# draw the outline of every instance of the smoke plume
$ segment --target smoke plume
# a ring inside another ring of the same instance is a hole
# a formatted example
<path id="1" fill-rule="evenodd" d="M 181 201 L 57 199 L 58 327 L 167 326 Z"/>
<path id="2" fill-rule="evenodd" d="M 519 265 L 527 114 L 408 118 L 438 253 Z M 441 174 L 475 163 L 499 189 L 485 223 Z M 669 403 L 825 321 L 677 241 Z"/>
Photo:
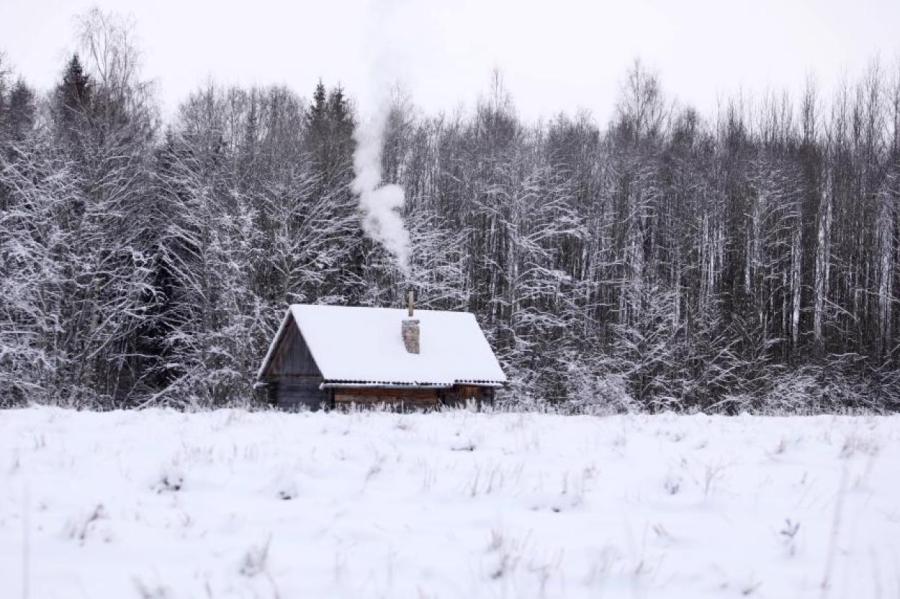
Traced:
<path id="1" fill-rule="evenodd" d="M 392 184 L 383 185 L 381 164 L 384 129 L 386 125 L 390 109 L 388 102 L 381 102 L 374 113 L 367 119 L 362 121 L 356 129 L 354 134 L 356 145 L 354 156 L 354 165 L 355 177 L 351 185 L 352 190 L 359 196 L 359 203 L 362 214 L 362 224 L 365 234 L 374 241 L 381 244 L 396 260 L 398 267 L 405 277 L 409 272 L 409 255 L 410 237 L 402 218 L 401 210 L 405 200 L 404 189 L 398 185 Z"/>
<path id="2" fill-rule="evenodd" d="M 402 15 L 410 8 L 407 0 L 378 0 L 369 3 L 364 38 L 365 55 L 362 59 L 367 65 L 367 77 L 360 96 L 360 121 L 354 132 L 356 147 L 353 160 L 355 177 L 351 185 L 353 192 L 358 195 L 364 233 L 372 240 L 382 245 L 394 258 L 404 278 L 409 275 L 410 237 L 403 220 L 401 212 L 405 199 L 404 188 L 393 184 L 382 184 L 382 154 L 384 135 L 393 103 L 388 90 L 403 79 L 402 66 L 410 62 L 406 53 L 409 44 L 402 42 L 405 38 Z"/>

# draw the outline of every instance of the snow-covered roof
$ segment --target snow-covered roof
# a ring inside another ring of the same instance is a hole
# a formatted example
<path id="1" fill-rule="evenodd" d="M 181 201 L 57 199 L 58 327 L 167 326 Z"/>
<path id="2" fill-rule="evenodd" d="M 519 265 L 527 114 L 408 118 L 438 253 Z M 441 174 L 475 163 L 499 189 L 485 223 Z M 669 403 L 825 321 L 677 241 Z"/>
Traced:
<path id="1" fill-rule="evenodd" d="M 413 354 L 406 351 L 401 334 L 401 322 L 408 317 L 407 310 L 403 309 L 291 304 L 257 375 L 261 378 L 286 327 L 293 319 L 326 383 L 345 383 L 349 385 L 401 385 L 447 387 L 456 384 L 500 385 L 506 382 L 506 377 L 473 314 L 464 312 L 416 310 L 413 317 L 420 322 L 420 354 Z"/>

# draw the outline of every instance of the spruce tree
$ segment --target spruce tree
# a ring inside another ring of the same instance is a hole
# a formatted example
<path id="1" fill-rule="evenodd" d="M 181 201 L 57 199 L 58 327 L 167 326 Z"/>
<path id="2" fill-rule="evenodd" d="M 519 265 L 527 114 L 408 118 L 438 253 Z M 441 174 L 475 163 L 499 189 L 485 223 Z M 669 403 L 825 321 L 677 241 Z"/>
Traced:
<path id="1" fill-rule="evenodd" d="M 89 75 L 85 73 L 77 54 L 74 54 L 67 64 L 61 83 L 56 87 L 56 99 L 60 108 L 73 111 L 84 111 L 89 104 L 91 98 L 92 86 Z"/>
<path id="2" fill-rule="evenodd" d="M 27 86 L 23 80 L 18 80 L 9 95 L 6 109 L 2 122 L 7 138 L 13 141 L 21 141 L 34 124 L 35 112 L 35 103 L 34 92 Z"/>
<path id="3" fill-rule="evenodd" d="M 87 124 L 93 89 L 89 75 L 85 72 L 77 54 L 74 54 L 67 64 L 61 81 L 56 87 L 52 100 L 52 110 L 57 134 L 60 138 L 77 156 L 81 155 L 81 141 Z"/>

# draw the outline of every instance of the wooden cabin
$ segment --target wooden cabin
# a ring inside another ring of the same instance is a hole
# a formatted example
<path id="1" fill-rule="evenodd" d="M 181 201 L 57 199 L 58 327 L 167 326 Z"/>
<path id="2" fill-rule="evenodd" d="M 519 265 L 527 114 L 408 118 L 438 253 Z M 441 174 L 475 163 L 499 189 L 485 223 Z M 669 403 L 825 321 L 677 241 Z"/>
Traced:
<path id="1" fill-rule="evenodd" d="M 507 380 L 474 315 L 462 312 L 415 310 L 411 301 L 408 309 L 328 306 L 295 304 L 289 307 L 258 373 L 257 384 L 269 402 L 285 409 L 314 409 L 358 405 L 387 404 L 401 408 L 431 409 L 446 405 L 460 405 L 472 400 L 480 404 L 493 402 L 495 389 L 504 385 Z"/>

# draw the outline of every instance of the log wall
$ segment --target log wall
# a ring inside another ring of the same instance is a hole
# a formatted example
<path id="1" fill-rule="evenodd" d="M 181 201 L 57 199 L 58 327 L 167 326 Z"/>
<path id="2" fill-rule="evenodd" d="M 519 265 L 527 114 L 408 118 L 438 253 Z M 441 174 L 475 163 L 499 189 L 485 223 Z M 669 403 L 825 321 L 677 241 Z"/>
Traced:
<path id="1" fill-rule="evenodd" d="M 494 388 L 469 385 L 460 385 L 447 389 L 395 388 L 360 387 L 356 388 L 334 388 L 334 407 L 346 407 L 352 404 L 359 406 L 384 404 L 404 409 L 433 409 L 443 406 L 460 407 L 473 400 L 479 407 L 485 404 L 492 404 L 494 396 Z"/>
<path id="2" fill-rule="evenodd" d="M 335 407 L 346 407 L 352 404 L 361 405 L 371 405 L 384 404 L 405 409 L 432 409 L 440 406 L 440 397 L 437 389 L 374 388 L 342 388 L 334 390 L 334 401 Z"/>

